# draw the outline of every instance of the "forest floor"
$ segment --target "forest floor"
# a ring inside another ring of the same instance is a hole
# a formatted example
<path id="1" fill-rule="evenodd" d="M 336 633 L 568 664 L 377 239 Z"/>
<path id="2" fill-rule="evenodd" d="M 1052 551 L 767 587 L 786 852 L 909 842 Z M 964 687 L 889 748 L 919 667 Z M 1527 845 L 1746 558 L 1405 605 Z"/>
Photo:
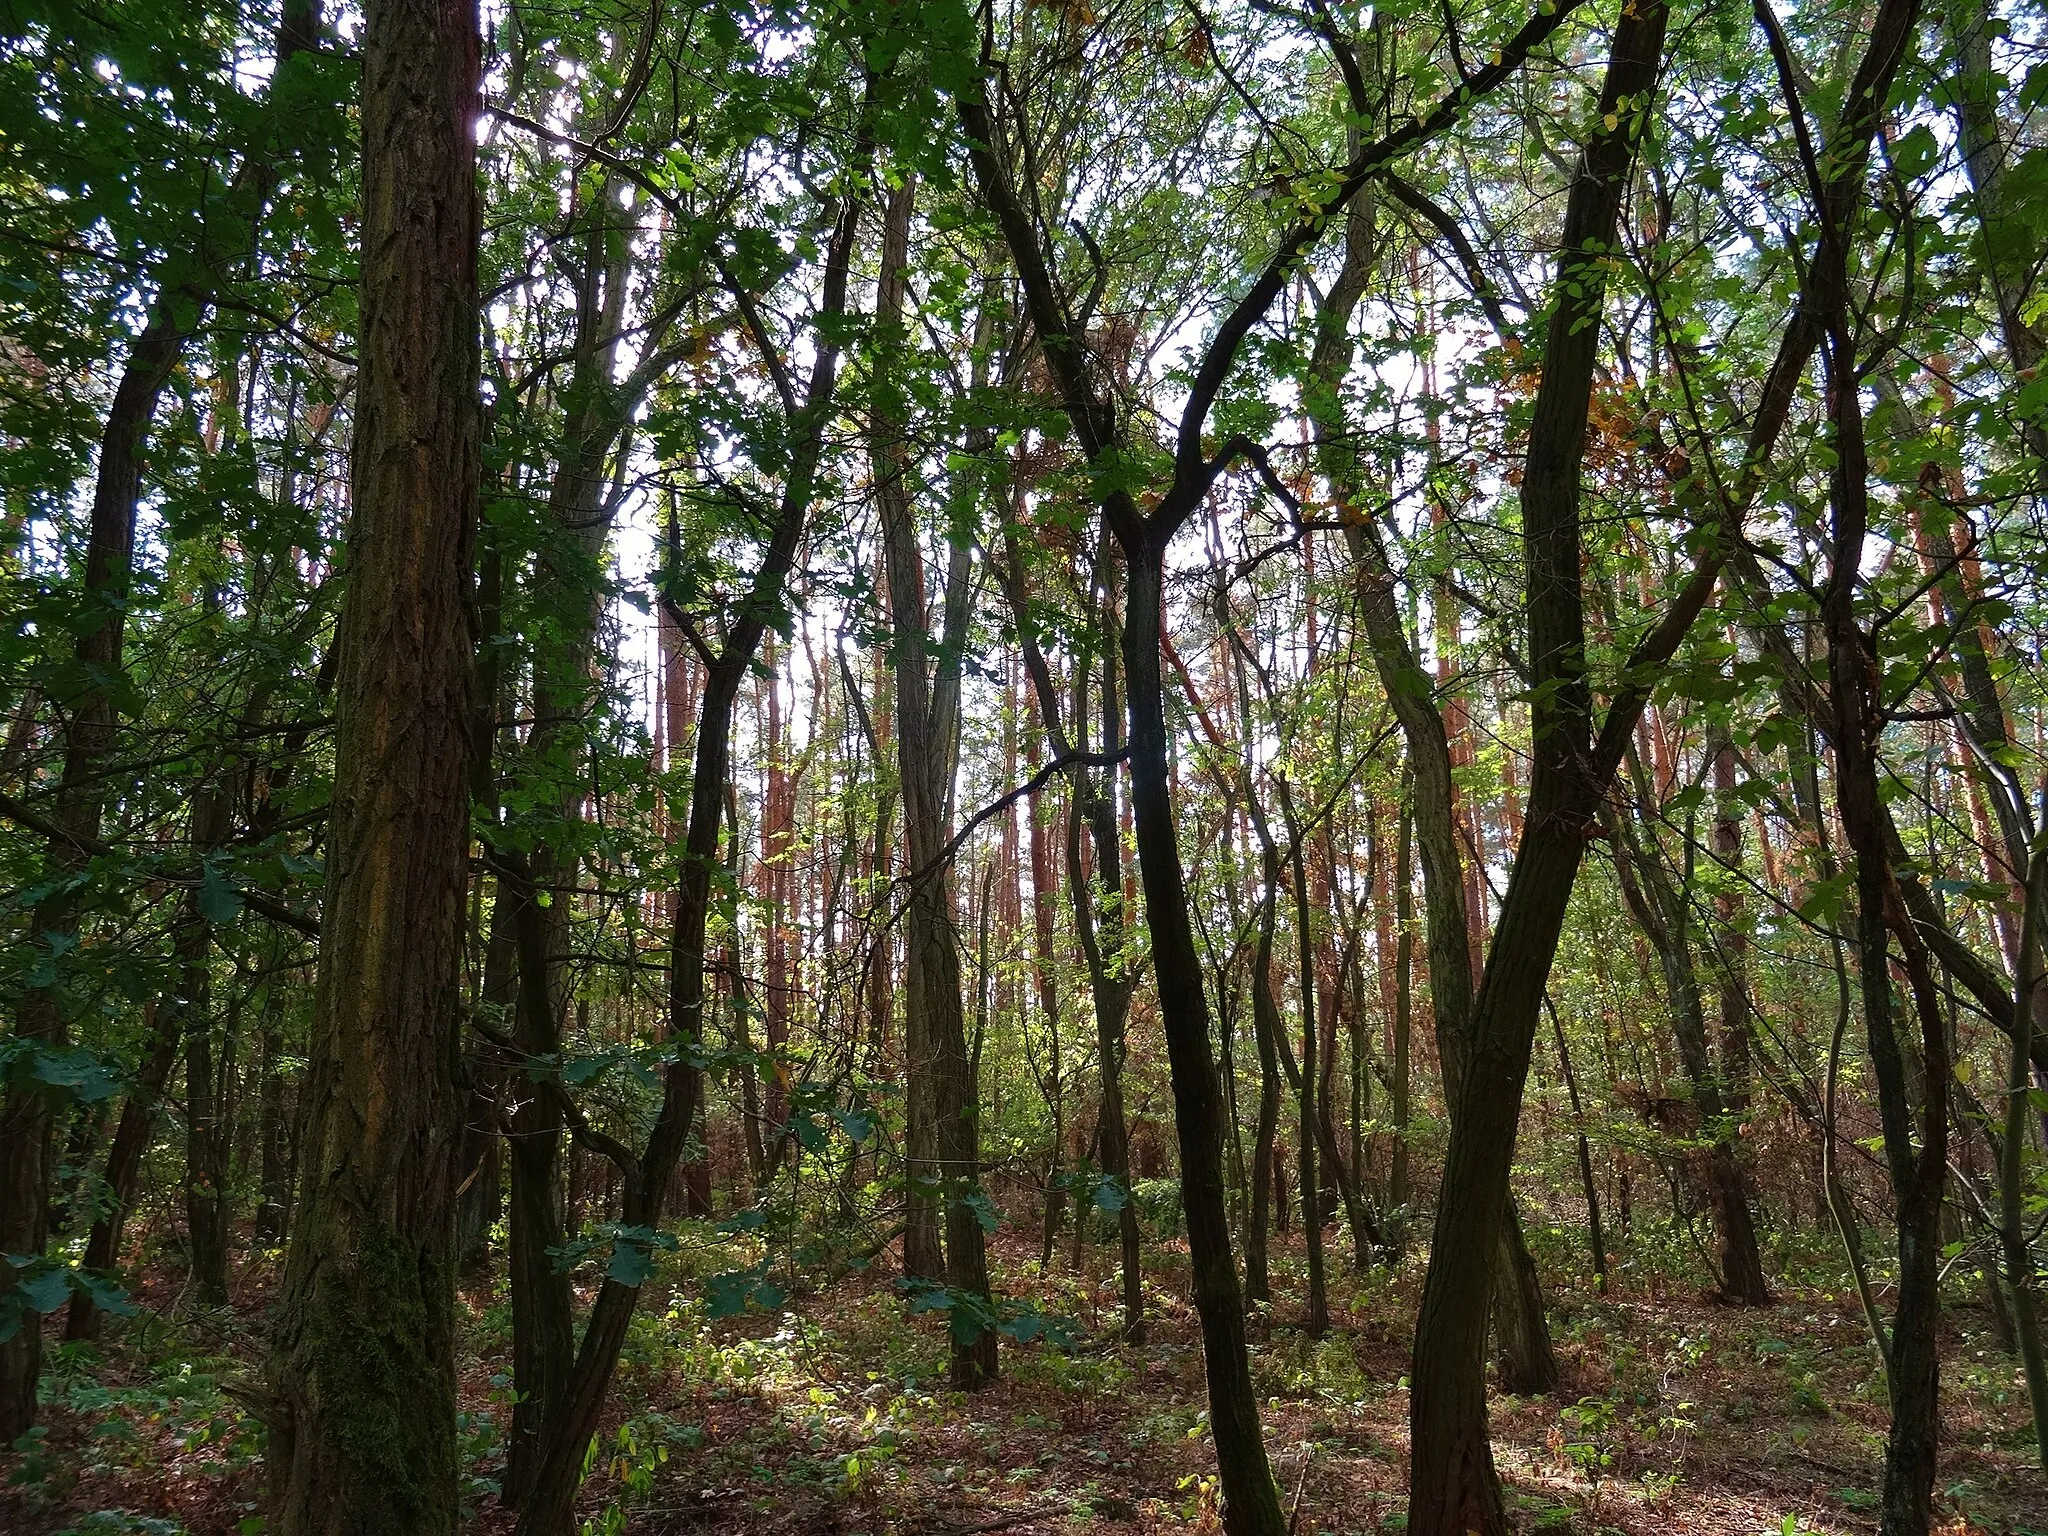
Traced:
<path id="1" fill-rule="evenodd" d="M 1004 1344 L 1001 1382 L 969 1398 L 946 1388 L 944 1317 L 910 1314 L 888 1275 L 870 1271 L 790 1302 L 783 1314 L 705 1321 L 700 1286 L 679 1285 L 669 1306 L 642 1305 L 582 1504 L 583 1530 L 595 1536 L 711 1532 L 748 1536 L 944 1536 L 1217 1531 L 1201 1359 L 1183 1254 L 1152 1252 L 1146 1343 L 1117 1342 L 1113 1249 L 1090 1252 L 1086 1278 L 1057 1265 L 1043 1278 L 1026 1243 L 1006 1232 L 995 1253 L 999 1285 L 1074 1323 L 1072 1348 Z M 1552 1319 L 1564 1382 L 1549 1399 L 1494 1399 L 1494 1445 L 1521 1531 L 1590 1536 L 1770 1536 L 1873 1531 L 1886 1417 L 1882 1386 L 1853 1296 L 1785 1287 L 1775 1307 L 1743 1312 L 1650 1287 L 1553 1297 Z M 143 1292 L 144 1311 L 104 1353 L 68 1347 L 52 1355 L 45 1426 L 25 1450 L 0 1456 L 0 1531 L 111 1536 L 124 1532 L 251 1536 L 260 1530 L 262 1431 L 251 1413 L 269 1271 L 251 1269 L 230 1312 L 173 1323 L 176 1296 Z M 1401 1530 L 1405 1473 L 1408 1336 L 1422 1265 L 1356 1278 L 1332 1254 L 1332 1331 L 1318 1342 L 1296 1326 L 1299 1235 L 1276 1252 L 1277 1308 L 1254 1319 L 1254 1365 L 1275 1472 L 1304 1536 Z M 1995 1350 L 1975 1309 L 1956 1308 L 1948 1319 L 1940 1505 L 1945 1532 L 2048 1536 L 2048 1484 L 2037 1469 L 2016 1362 Z M 492 1364 L 509 1356 L 509 1315 L 502 1296 L 468 1291 L 462 1427 L 470 1530 L 500 1536 L 513 1524 L 494 1496 L 509 1389 Z"/>

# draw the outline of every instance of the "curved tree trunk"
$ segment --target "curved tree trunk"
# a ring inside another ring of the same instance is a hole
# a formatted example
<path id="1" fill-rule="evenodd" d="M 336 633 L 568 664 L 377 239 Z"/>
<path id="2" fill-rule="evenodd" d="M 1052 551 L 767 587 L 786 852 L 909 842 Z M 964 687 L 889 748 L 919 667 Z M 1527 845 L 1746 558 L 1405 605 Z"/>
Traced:
<path id="1" fill-rule="evenodd" d="M 1411 1404 L 1410 1529 L 1420 1536 L 1504 1536 L 1508 1525 L 1489 1444 L 1482 1340 L 1491 1289 L 1487 1261 L 1499 1242 L 1517 1126 L 1540 1006 L 1602 783 L 1586 664 L 1580 544 L 1580 477 L 1604 290 L 1604 263 L 1614 240 L 1622 197 L 1661 62 L 1668 12 L 1661 0 L 1626 7 L 1615 31 L 1602 97 L 1571 188 L 1521 494 L 1533 702 L 1534 762 L 1527 819 L 1471 1020 L 1461 1108 L 1455 1113 L 1416 1337 Z"/>

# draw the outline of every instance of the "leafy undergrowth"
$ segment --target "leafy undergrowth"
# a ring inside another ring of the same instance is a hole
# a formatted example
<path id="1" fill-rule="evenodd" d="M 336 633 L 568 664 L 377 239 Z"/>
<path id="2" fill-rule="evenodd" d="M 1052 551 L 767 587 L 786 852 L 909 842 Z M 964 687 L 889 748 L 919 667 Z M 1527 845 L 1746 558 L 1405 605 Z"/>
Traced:
<path id="1" fill-rule="evenodd" d="M 665 1304 L 642 1307 L 583 1496 L 585 1532 L 912 1533 L 1208 1532 L 1218 1529 L 1199 1343 L 1182 1254 L 1152 1254 L 1147 1342 L 1120 1343 L 1110 1251 L 1088 1255 L 1089 1275 L 1040 1274 L 1021 1245 L 998 1245 L 998 1281 L 1074 1324 L 1073 1347 L 1005 1346 L 1002 1381 L 970 1397 L 947 1388 L 943 1318 L 911 1313 L 889 1278 L 874 1271 L 789 1300 L 780 1312 L 707 1321 L 702 1278 L 672 1269 Z M 1552 1315 L 1564 1383 L 1549 1399 L 1495 1399 L 1494 1444 L 1522 1531 L 1735 1536 L 1872 1531 L 1886 1417 L 1883 1386 L 1851 1297 L 1787 1288 L 1778 1306 L 1747 1313 L 1671 1296 L 1561 1294 Z M 171 1324 L 175 1297 L 144 1295 L 144 1313 L 104 1352 L 69 1345 L 53 1356 L 44 1431 L 5 1459 L 0 1528 L 25 1533 L 260 1532 L 262 1276 L 246 1275 L 234 1311 Z M 1421 1265 L 1358 1279 L 1333 1266 L 1332 1331 L 1318 1342 L 1295 1326 L 1296 1272 L 1285 1250 L 1277 1258 L 1280 1305 L 1254 1319 L 1255 1367 L 1276 1474 L 1301 1533 L 1376 1533 L 1402 1529 L 1408 1332 Z M 2015 1362 L 1992 1347 L 1971 1311 L 1950 1315 L 1941 1509 L 1949 1533 L 2048 1533 L 2048 1488 L 2036 1467 Z M 502 1295 L 468 1293 L 462 1454 L 473 1531 L 509 1533 L 513 1519 L 496 1501 L 509 1390 L 490 1364 L 509 1354 L 509 1316 Z"/>

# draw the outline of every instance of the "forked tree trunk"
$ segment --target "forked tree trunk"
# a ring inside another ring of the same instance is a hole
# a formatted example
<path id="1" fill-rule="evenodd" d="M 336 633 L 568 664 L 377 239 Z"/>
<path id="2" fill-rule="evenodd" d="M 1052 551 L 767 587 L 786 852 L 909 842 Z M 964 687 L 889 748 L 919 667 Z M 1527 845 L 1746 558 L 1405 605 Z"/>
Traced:
<path id="1" fill-rule="evenodd" d="M 475 7 L 460 0 L 374 0 L 364 16 L 362 277 L 348 586 L 336 642 L 342 651 L 327 883 L 307 1089 L 304 1194 L 284 1277 L 273 1365 L 270 1528 L 284 1535 L 454 1532 L 460 1510 L 455 1437 L 453 1159 L 459 1109 L 455 1080 L 468 836 L 472 548 L 479 487 L 476 140 L 480 52 Z"/>
<path id="2" fill-rule="evenodd" d="M 1406 742 L 1413 787 L 1406 810 L 1422 863 L 1432 1014 L 1447 1107 L 1454 1123 L 1459 1113 L 1481 915 L 1475 909 L 1458 830 L 1458 794 L 1453 772 L 1452 732 L 1398 610 L 1391 560 L 1369 515 L 1358 463 L 1349 451 L 1341 388 L 1355 349 L 1348 327 L 1376 263 L 1377 242 L 1369 203 L 1355 204 L 1345 227 L 1345 265 L 1317 313 L 1317 337 L 1305 399 L 1316 441 L 1318 466 L 1339 502 L 1356 579 L 1362 623 L 1376 670 Z M 1552 1390 L 1559 1374 L 1544 1312 L 1539 1277 L 1522 1241 L 1519 1216 L 1510 1208 L 1501 1221 L 1493 1300 L 1493 1326 L 1503 1387 L 1525 1396 Z"/>
<path id="3" fill-rule="evenodd" d="M 809 520 L 827 423 L 834 409 L 840 349 L 829 328 L 845 318 L 847 278 L 858 222 L 851 199 L 840 212 L 825 262 L 815 360 L 808 382 L 788 421 L 791 455 L 771 534 L 718 652 L 706 660 L 694 745 L 690 803 L 679 868 L 670 952 L 667 1034 L 681 1055 L 665 1072 L 660 1110 L 641 1154 L 616 1144 L 605 1149 L 621 1172 L 621 1225 L 652 1227 L 660 1220 L 669 1184 L 698 1125 L 704 1099 L 701 1055 L 705 1038 L 706 936 L 719 860 L 719 828 L 727 814 L 733 722 L 737 699 L 766 631 L 782 608 L 784 588 Z M 582 1470 L 637 1303 L 640 1286 L 605 1276 L 586 1321 L 569 1384 L 544 1432 L 545 1458 L 520 1513 L 516 1536 L 567 1536 Z"/>

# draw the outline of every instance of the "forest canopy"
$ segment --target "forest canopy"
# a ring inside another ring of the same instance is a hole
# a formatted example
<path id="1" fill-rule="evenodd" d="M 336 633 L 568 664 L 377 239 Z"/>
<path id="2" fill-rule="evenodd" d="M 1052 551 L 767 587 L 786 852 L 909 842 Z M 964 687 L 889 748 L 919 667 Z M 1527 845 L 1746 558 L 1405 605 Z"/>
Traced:
<path id="1" fill-rule="evenodd" d="M 47 1533 L 1186 1532 L 2024 1532 L 2048 1527 L 2048 1391 L 2038 1274 L 2048 1216 L 2048 15 L 2036 0 L 732 0 L 0 1 L 0 1525 Z"/>

